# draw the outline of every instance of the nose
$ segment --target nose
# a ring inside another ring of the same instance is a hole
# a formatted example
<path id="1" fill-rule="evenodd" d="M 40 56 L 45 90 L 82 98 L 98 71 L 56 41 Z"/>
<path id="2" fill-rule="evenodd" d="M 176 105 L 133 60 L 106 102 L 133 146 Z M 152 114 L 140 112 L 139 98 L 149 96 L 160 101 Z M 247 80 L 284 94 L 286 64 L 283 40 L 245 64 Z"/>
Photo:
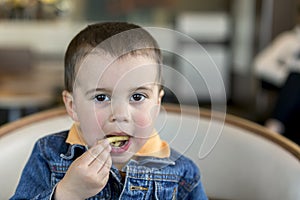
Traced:
<path id="1" fill-rule="evenodd" d="M 123 103 L 114 103 L 113 105 L 112 103 L 111 111 L 110 122 L 128 122 L 130 118 L 129 111 L 129 106 L 127 104 Z"/>

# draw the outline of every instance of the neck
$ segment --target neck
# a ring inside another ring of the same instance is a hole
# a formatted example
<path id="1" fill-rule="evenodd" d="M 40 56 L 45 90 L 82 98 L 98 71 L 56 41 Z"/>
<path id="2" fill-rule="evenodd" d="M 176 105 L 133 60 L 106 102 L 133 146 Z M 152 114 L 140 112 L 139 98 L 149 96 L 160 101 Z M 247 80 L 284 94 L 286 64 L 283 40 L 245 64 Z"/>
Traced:
<path id="1" fill-rule="evenodd" d="M 123 171 L 122 170 L 125 165 L 124 163 L 114 163 L 114 165 L 119 171 Z"/>

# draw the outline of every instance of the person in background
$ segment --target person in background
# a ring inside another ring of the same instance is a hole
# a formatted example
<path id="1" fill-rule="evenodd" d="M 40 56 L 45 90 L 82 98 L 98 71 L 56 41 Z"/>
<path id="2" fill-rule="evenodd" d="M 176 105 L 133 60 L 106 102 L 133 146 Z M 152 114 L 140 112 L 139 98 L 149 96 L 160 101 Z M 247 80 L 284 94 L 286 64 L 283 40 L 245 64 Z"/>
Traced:
<path id="1" fill-rule="evenodd" d="M 300 128 L 299 124 L 300 122 L 300 23 L 293 30 L 284 32 L 275 39 L 272 44 L 262 51 L 256 58 L 254 63 L 256 76 L 261 80 L 273 86 L 278 89 L 278 98 L 276 101 L 275 106 L 269 119 L 266 119 L 265 126 L 271 130 L 281 134 L 299 144 L 300 144 Z"/>

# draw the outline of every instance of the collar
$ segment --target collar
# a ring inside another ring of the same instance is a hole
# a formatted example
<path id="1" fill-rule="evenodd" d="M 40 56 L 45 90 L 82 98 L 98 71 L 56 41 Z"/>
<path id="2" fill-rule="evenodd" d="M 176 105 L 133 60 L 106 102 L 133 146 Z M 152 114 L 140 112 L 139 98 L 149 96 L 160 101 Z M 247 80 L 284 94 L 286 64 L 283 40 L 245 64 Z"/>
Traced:
<path id="1" fill-rule="evenodd" d="M 144 145 L 135 155 L 138 156 L 148 156 L 158 158 L 168 158 L 170 155 L 170 149 L 169 145 L 166 141 L 162 140 L 156 130 L 155 130 L 151 137 L 148 140 Z M 87 146 L 82 136 L 79 125 L 78 123 L 74 123 L 71 128 L 68 135 L 66 142 L 72 145 L 78 145 Z"/>

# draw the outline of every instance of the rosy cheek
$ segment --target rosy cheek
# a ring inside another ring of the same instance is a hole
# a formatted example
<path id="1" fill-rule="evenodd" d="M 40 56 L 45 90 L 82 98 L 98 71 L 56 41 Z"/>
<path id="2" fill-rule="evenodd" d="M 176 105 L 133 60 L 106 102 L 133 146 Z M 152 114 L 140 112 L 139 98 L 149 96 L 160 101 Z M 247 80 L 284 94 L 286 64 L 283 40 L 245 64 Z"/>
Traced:
<path id="1" fill-rule="evenodd" d="M 134 122 L 135 120 L 135 125 L 140 128 L 145 128 L 152 124 L 152 119 L 148 116 L 136 116 Z"/>
<path id="2" fill-rule="evenodd" d="M 152 127 L 152 126 L 154 122 L 153 120 L 155 120 L 153 114 L 152 116 L 151 112 L 144 112 L 146 111 L 143 112 L 135 113 L 134 118 L 135 126 L 137 126 L 139 128 L 143 128 Z"/>

